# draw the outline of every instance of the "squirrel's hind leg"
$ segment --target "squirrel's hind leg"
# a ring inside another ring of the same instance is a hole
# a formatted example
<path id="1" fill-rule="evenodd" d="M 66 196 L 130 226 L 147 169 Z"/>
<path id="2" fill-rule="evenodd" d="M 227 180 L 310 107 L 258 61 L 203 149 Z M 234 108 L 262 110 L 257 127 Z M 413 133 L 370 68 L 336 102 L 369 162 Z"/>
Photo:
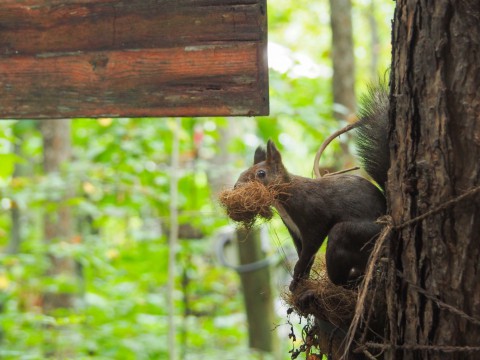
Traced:
<path id="1" fill-rule="evenodd" d="M 333 227 L 329 233 L 326 254 L 326 261 L 327 273 L 331 281 L 337 285 L 348 286 L 357 281 L 363 274 L 375 241 L 382 228 L 382 226 L 372 221 L 355 221 L 353 222 L 346 222 L 338 223 Z"/>

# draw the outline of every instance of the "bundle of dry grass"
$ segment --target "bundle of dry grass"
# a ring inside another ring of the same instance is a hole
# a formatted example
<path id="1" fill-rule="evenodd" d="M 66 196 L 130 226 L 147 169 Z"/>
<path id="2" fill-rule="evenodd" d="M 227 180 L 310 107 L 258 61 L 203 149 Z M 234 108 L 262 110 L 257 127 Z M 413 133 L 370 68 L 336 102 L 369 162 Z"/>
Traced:
<path id="1" fill-rule="evenodd" d="M 272 206 L 281 193 L 282 185 L 266 186 L 259 182 L 253 181 L 236 188 L 222 191 L 219 195 L 219 202 L 225 209 L 228 216 L 233 220 L 241 223 L 247 227 L 251 227 L 255 222 L 258 216 L 269 221 L 273 216 Z"/>
<path id="2" fill-rule="evenodd" d="M 356 291 L 343 288 L 334 284 L 327 277 L 324 259 L 315 264 L 311 278 L 302 282 L 293 293 L 288 292 L 283 295 L 284 299 L 291 308 L 298 314 L 304 317 L 312 315 L 315 319 L 315 325 L 310 328 L 309 337 L 311 340 L 311 345 L 317 348 L 324 354 L 328 354 L 334 359 L 340 359 L 344 352 L 344 337 L 354 314 L 357 295 Z M 357 359 L 357 354 L 350 353 L 346 360 Z"/>
<path id="3" fill-rule="evenodd" d="M 355 314 L 358 295 L 358 291 L 335 285 L 329 279 L 326 273 L 326 267 L 324 259 L 317 259 L 309 279 L 305 280 L 297 287 L 293 293 L 287 292 L 283 294 L 284 300 L 296 313 L 304 317 L 313 316 L 316 321 L 316 326 L 312 328 L 311 336 L 315 339 L 315 346 L 323 352 L 331 354 L 333 359 L 340 359 L 344 353 L 345 347 L 345 336 Z M 386 306 L 383 299 L 374 292 L 368 296 L 368 303 L 373 305 L 373 312 L 368 324 L 367 339 L 372 339 L 384 333 Z M 363 355 L 350 352 L 346 359 L 364 359 Z"/>
<path id="4" fill-rule="evenodd" d="M 330 323 L 340 328 L 348 328 L 352 319 L 355 310 L 357 295 L 357 291 L 348 289 L 334 284 L 328 279 L 324 260 L 320 260 L 315 264 L 315 268 L 313 269 L 311 278 L 303 281 L 293 293 L 287 292 L 284 296 L 286 302 L 300 315 L 305 316 L 312 315 L 319 319 Z"/>

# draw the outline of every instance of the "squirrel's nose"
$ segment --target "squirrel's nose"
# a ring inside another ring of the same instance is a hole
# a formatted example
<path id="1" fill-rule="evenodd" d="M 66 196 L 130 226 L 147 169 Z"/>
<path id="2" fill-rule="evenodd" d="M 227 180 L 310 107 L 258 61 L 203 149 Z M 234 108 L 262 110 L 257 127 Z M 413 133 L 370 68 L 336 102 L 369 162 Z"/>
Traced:
<path id="1" fill-rule="evenodd" d="M 235 184 L 233 188 L 236 189 L 244 185 L 245 183 L 245 181 L 238 180 Z"/>

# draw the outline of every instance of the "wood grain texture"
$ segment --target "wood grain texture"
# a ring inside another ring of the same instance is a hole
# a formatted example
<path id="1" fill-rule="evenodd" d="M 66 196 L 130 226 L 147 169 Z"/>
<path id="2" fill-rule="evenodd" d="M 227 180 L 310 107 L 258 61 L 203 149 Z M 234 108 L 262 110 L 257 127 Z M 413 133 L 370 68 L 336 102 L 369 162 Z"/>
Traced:
<path id="1" fill-rule="evenodd" d="M 259 115 L 268 113 L 268 77 L 266 53 L 266 13 L 265 1 L 247 0 L 199 0 L 161 1 L 139 0 L 121 1 L 117 0 L 21 1 L 4 0 L 0 6 L 0 118 L 45 118 L 123 116 L 158 116 Z"/>

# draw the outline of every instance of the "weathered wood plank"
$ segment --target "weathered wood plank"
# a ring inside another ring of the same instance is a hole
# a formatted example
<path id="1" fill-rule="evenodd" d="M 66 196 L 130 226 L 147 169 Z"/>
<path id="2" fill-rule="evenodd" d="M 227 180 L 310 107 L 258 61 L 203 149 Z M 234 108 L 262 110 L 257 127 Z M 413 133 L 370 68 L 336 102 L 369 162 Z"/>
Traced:
<path id="1" fill-rule="evenodd" d="M 3 86 L 2 111 L 3 117 L 19 114 L 29 117 L 47 118 L 54 114 L 58 117 L 87 116 L 156 116 L 160 113 L 164 116 L 210 116 L 226 114 L 235 115 L 243 114 L 254 115 L 256 110 L 265 106 L 266 99 L 250 98 L 249 93 L 262 90 L 255 75 L 255 67 L 260 51 L 256 45 L 248 44 L 237 45 L 206 46 L 128 51 L 97 52 L 97 53 L 50 56 L 38 58 L 20 57 L 14 62 L 0 58 L 0 66 L 5 72 L 2 76 L 1 84 L 21 84 L 21 87 Z M 80 110 L 79 99 L 82 101 Z"/>
<path id="2" fill-rule="evenodd" d="M 117 0 L 23 1 L 4 0 L 0 6 L 0 118 L 44 118 L 118 116 L 181 116 L 252 115 L 268 113 L 268 88 L 266 50 L 266 24 L 265 1 L 247 0 L 194 0 L 162 1 L 140 0 L 121 1 Z"/>
<path id="3" fill-rule="evenodd" d="M 161 48 L 199 43 L 226 41 L 260 41 L 262 34 L 259 30 L 258 15 L 261 11 L 259 3 L 227 5 L 219 1 L 207 7 L 200 6 L 201 2 L 191 1 L 174 2 L 168 1 L 161 2 L 161 7 L 158 2 L 146 1 L 134 1 L 130 2 L 98 0 L 54 6 L 40 5 L 35 6 L 22 4 L 0 5 L 1 33 L 0 46 L 3 50 L 2 56 L 19 54 L 20 55 L 59 52 L 109 50 L 133 48 Z"/>

